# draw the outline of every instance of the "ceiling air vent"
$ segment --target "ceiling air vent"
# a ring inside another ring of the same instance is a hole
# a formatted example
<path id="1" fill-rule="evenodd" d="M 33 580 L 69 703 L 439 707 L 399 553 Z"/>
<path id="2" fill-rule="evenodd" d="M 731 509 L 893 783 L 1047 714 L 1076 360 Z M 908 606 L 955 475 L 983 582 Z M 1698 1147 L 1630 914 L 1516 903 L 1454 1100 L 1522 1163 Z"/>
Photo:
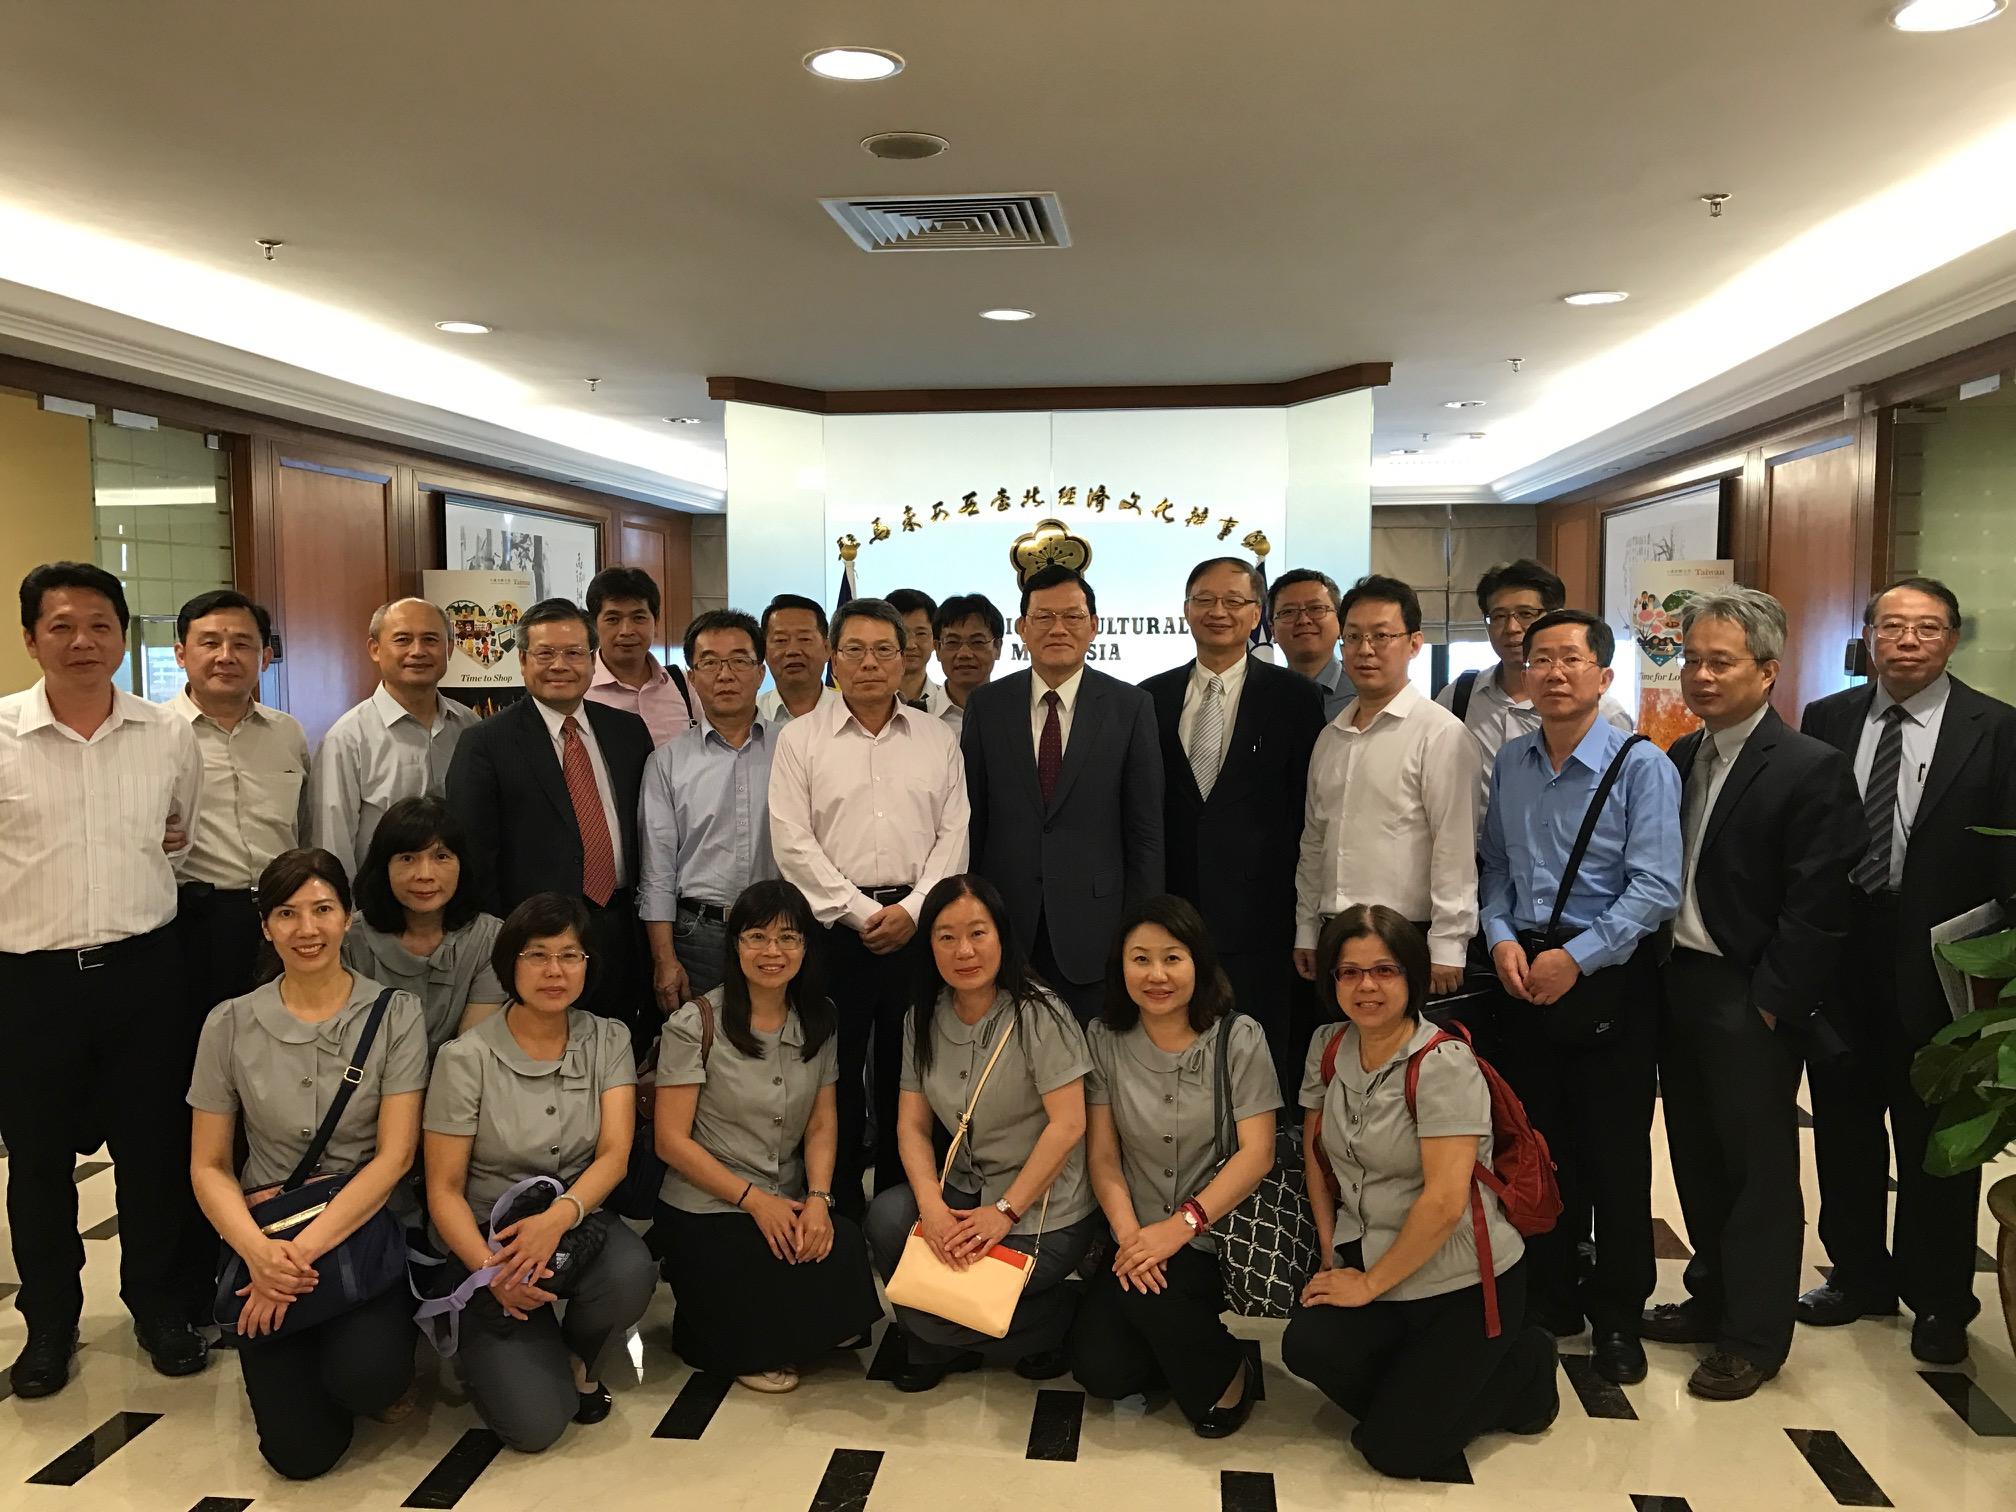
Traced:
<path id="1" fill-rule="evenodd" d="M 1069 237 L 1057 197 L 1049 193 L 884 197 L 820 200 L 823 205 L 857 246 L 868 252 L 1020 249 L 1069 246 Z"/>

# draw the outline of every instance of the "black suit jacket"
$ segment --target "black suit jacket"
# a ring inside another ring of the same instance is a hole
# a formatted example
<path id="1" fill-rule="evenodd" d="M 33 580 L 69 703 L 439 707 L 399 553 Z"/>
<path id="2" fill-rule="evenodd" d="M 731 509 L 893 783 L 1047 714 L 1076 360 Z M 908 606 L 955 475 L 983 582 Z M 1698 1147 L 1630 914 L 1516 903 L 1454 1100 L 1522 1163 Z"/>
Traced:
<path id="1" fill-rule="evenodd" d="M 1828 995 L 1849 925 L 1849 872 L 1864 848 L 1865 827 L 1851 762 L 1827 744 L 1791 729 L 1768 707 L 1725 777 L 1707 821 L 1694 873 L 1696 899 L 1706 931 L 1724 957 L 1751 974 L 1750 1002 L 1789 1023 L 1805 1021 Z M 1699 729 L 1676 742 L 1669 753 L 1685 783 L 1708 732 Z"/>
<path id="2" fill-rule="evenodd" d="M 1077 695 L 1061 776 L 1049 805 L 1044 804 L 1037 776 L 1031 713 L 1031 671 L 1024 670 L 976 689 L 967 704 L 961 735 L 971 813 L 971 869 L 992 881 L 1008 904 L 1014 929 L 1026 948 L 1042 915 L 1058 966 L 1072 983 L 1101 980 L 1112 938 L 1124 913 L 1164 887 L 1163 771 L 1151 702 L 1146 692 L 1087 666 Z"/>
<path id="3" fill-rule="evenodd" d="M 1900 939 L 1910 943 L 1899 955 L 1895 998 L 1903 1025 L 1920 1039 L 1928 1037 L 1950 1019 L 1926 937 L 1931 927 L 1989 901 L 2016 896 L 2016 840 L 1973 833 L 1972 826 L 2016 826 L 2016 709 L 1954 679 L 1907 847 L 1898 904 Z M 1852 764 L 1874 697 L 1874 682 L 1817 700 L 1804 710 L 1800 728 L 1843 753 Z"/>
<path id="4" fill-rule="evenodd" d="M 580 895 L 583 861 L 579 830 L 556 751 L 543 719 L 529 694 L 459 736 L 446 781 L 446 802 L 467 833 L 470 853 L 463 858 L 463 887 L 474 886 L 487 911 L 503 916 L 524 899 L 543 890 Z M 579 712 L 588 722 L 608 770 L 631 885 L 640 867 L 638 820 L 641 777 L 653 750 L 648 728 L 637 715 L 585 700 Z"/>
<path id="5" fill-rule="evenodd" d="M 1284 962 L 1294 943 L 1295 884 L 1310 754 L 1323 724 L 1324 690 L 1312 681 L 1249 656 L 1226 757 L 1208 799 L 1201 795 L 1178 733 L 1183 702 L 1195 661 L 1153 676 L 1140 684 L 1154 701 L 1165 780 L 1164 808 L 1167 890 L 1191 901 L 1207 921 L 1220 952 L 1280 951 Z"/>

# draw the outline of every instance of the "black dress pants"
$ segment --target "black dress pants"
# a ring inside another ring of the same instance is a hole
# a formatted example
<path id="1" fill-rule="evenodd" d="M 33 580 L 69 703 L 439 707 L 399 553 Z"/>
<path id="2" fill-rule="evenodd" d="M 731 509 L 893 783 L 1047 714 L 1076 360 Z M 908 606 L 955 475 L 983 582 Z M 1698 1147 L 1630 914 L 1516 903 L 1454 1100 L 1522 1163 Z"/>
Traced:
<path id="1" fill-rule="evenodd" d="M 1213 1407 L 1232 1383 L 1244 1357 L 1243 1347 L 1222 1321 L 1225 1307 L 1219 1260 L 1214 1253 L 1186 1245 L 1165 1263 L 1166 1291 L 1146 1294 L 1122 1287 L 1107 1265 L 1090 1284 L 1076 1314 L 1067 1345 L 1074 1377 L 1090 1396 L 1111 1400 L 1164 1388 L 1193 1423 Z"/>
<path id="2" fill-rule="evenodd" d="M 1894 902 L 1857 895 L 1839 1011 L 1829 1016 L 1850 1048 L 1846 1055 L 1809 1064 L 1820 1209 L 1817 1229 L 1834 1266 L 1832 1284 L 1877 1303 L 1898 1297 L 1916 1314 L 1968 1321 L 1980 1310 L 1973 1288 L 1980 1182 L 1978 1171 L 1955 1177 L 1930 1177 L 1923 1166 L 1935 1115 L 1908 1083 L 1911 1060 L 1930 1035 L 1908 1027 L 1898 1001 L 1899 962 L 1904 952 L 1928 950 L 1925 938 L 1903 939 Z M 1893 1143 L 1898 1187 L 1890 1246 L 1885 1244 L 1887 1180 Z"/>
<path id="3" fill-rule="evenodd" d="M 1077 982 L 1067 977 L 1058 963 L 1050 939 L 1046 916 L 1039 914 L 1029 957 L 1031 967 L 1068 1007 L 1082 1027 L 1102 1010 L 1107 986 L 1102 978 L 1089 982 Z"/>
<path id="4" fill-rule="evenodd" d="M 1790 1350 L 1803 1244 L 1803 1222 L 1796 1102 L 1803 1057 L 1796 1029 L 1768 1027 L 1750 1000 L 1748 972 L 1719 956 L 1682 948 L 1665 967 L 1659 1067 L 1662 1104 L 1676 1186 L 1694 1254 L 1684 1273 L 1688 1291 L 1719 1323 L 1719 1347 L 1761 1367 L 1781 1366 Z"/>
<path id="5" fill-rule="evenodd" d="M 11 1030 L 8 1052 L 0 1057 L 0 1136 L 8 1151 L 7 1217 L 20 1289 L 16 1304 L 29 1327 L 73 1328 L 82 1314 L 84 1247 L 77 1228 L 76 1156 L 104 1142 L 110 1145 L 120 1233 L 121 1299 L 136 1319 L 187 1321 L 207 1308 L 214 1283 L 216 1239 L 193 1199 L 189 1175 L 190 1113 L 185 1101 L 191 1050 L 181 950 L 171 926 L 96 950 L 0 955 L 0 1011 Z"/>
<path id="6" fill-rule="evenodd" d="M 603 907 L 582 899 L 589 915 L 589 940 L 583 943 L 593 958 L 590 985 L 579 1006 L 597 1015 L 621 1021 L 631 1030 L 634 1050 L 640 1058 L 656 1039 L 662 1024 L 650 986 L 650 974 L 643 969 L 646 954 L 630 888 L 617 890 Z"/>
<path id="7" fill-rule="evenodd" d="M 1258 1021 L 1264 1032 L 1287 1106 L 1295 1106 L 1310 1027 L 1306 1025 L 1299 1044 L 1294 1037 L 1294 1024 L 1308 1015 L 1295 1013 L 1296 999 L 1307 995 L 1310 985 L 1302 981 L 1294 969 L 1292 935 L 1282 938 L 1278 949 L 1225 953 L 1220 958 L 1240 1010 Z"/>
<path id="8" fill-rule="evenodd" d="M 350 1446 L 356 1418 L 383 1412 L 399 1399 L 413 1380 L 416 1336 L 412 1300 L 403 1283 L 370 1302 L 298 1334 L 240 1341 L 237 1351 L 263 1457 L 278 1474 L 297 1481 L 318 1477 L 333 1468 Z"/>
<path id="9" fill-rule="evenodd" d="M 185 993 L 196 1030 L 191 1038 L 192 1068 L 195 1039 L 210 1011 L 221 1002 L 249 993 L 257 983 L 264 940 L 254 892 L 247 890 L 221 890 L 204 883 L 184 883 L 178 891 L 178 910 L 174 927 L 181 940 L 185 964 Z"/>
<path id="10" fill-rule="evenodd" d="M 828 991 L 838 1011 L 838 1145 L 834 1178 L 835 1210 L 859 1223 L 865 1216 L 867 1203 L 863 1188 L 869 1120 L 869 1055 L 873 1050 L 874 1192 L 878 1194 L 905 1181 L 898 1150 L 896 1125 L 904 1024 L 926 947 L 918 937 L 886 956 L 869 951 L 857 930 L 838 922 L 825 930 L 825 963 Z"/>

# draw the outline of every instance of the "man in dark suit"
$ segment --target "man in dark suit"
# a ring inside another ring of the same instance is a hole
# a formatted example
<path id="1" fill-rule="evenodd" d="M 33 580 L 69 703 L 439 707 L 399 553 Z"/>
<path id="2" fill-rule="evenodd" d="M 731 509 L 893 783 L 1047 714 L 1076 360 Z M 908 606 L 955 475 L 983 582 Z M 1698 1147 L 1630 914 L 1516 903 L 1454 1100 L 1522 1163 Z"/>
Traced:
<path id="1" fill-rule="evenodd" d="M 971 812 L 971 866 L 992 881 L 1006 898 L 1017 939 L 1028 943 L 1031 963 L 1085 1021 L 1100 1005 L 1107 956 L 1124 912 L 1164 889 L 1163 769 L 1149 694 L 1084 665 L 1097 625 L 1094 591 L 1076 571 L 1053 564 L 1032 574 L 1023 585 L 1017 631 L 1027 649 L 1032 669 L 976 688 L 969 699 L 961 733 Z"/>
<path id="2" fill-rule="evenodd" d="M 1849 761 L 1838 750 L 1787 728 L 1768 704 L 1786 637 L 1785 610 L 1771 594 L 1741 587 L 1697 595 L 1682 609 L 1683 698 L 1706 727 L 1678 740 L 1669 753 L 1682 778 L 1682 894 L 1670 960 L 1664 965 L 1659 1061 L 1663 1109 L 1675 1179 L 1694 1253 L 1685 1274 L 1689 1300 L 1652 1307 L 1642 1315 L 1642 1338 L 1716 1346 L 1688 1380 L 1691 1393 L 1712 1400 L 1741 1400 L 1777 1374 L 1790 1349 L 1804 1237 L 1796 1101 L 1805 1050 L 1821 1027 L 1814 1015 L 1848 932 L 1848 870 L 1863 850 L 1861 808 Z"/>
<path id="3" fill-rule="evenodd" d="M 534 893 L 550 891 L 582 896 L 590 915 L 591 987 L 581 1006 L 628 1024 L 641 1050 L 657 1029 L 638 938 L 633 891 L 639 868 L 638 813 L 642 774 L 653 750 L 648 726 L 635 714 L 585 700 L 594 668 L 596 632 L 583 610 L 564 598 L 534 604 L 519 624 L 518 647 L 527 696 L 465 732 L 456 748 L 446 782 L 446 801 L 470 839 L 461 886 L 475 888 L 486 910 L 502 916 Z"/>
<path id="4" fill-rule="evenodd" d="M 1867 848 L 1851 874 L 1851 925 L 1845 969 L 1829 1011 L 1851 1047 L 1848 1056 L 1810 1066 L 1821 1204 L 1819 1231 L 1834 1266 L 1830 1281 L 1799 1299 L 1799 1321 L 1824 1326 L 1895 1313 L 1898 1297 L 1913 1311 L 1912 1351 L 1923 1362 L 1953 1365 L 1966 1357 L 1966 1327 L 1980 1307 L 1973 1289 L 1979 1174 L 1937 1179 L 1923 1170 L 1933 1113 L 1908 1085 L 1911 1058 L 1950 1017 L 1927 938 L 1932 926 L 2016 892 L 2016 841 L 1976 833 L 1972 827 L 2016 824 L 2016 710 L 1965 685 L 1946 671 L 1962 627 L 1957 597 L 1938 580 L 1910 576 L 1877 593 L 1866 608 L 1864 633 L 1875 674 L 1872 684 L 1821 698 L 1806 709 L 1801 728 L 1851 758 L 1862 795 Z M 1898 1190 L 1891 1247 L 1885 1247 L 1886 1109 L 1895 1145 Z"/>
<path id="5" fill-rule="evenodd" d="M 1154 701 L 1165 780 L 1163 815 L 1168 890 L 1193 902 L 1209 927 L 1239 1003 L 1264 1028 L 1285 1090 L 1299 1084 L 1301 1047 L 1290 1042 L 1290 1003 L 1298 981 L 1293 968 L 1295 883 L 1310 753 L 1324 720 L 1323 690 L 1313 681 L 1250 656 L 1249 637 L 1259 620 L 1261 591 L 1257 570 L 1240 558 L 1220 557 L 1198 564 L 1186 583 L 1184 612 L 1198 652 L 1193 662 L 1151 677 L 1141 685 Z"/>

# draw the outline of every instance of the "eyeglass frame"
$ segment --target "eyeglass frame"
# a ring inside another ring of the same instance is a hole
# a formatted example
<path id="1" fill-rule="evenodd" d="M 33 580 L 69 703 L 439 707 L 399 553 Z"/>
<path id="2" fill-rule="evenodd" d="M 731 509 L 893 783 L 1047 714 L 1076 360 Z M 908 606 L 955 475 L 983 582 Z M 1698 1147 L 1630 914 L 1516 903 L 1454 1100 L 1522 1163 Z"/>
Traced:
<path id="1" fill-rule="evenodd" d="M 870 659 L 881 664 L 893 664 L 901 660 L 905 649 L 893 643 L 883 642 L 871 646 L 852 643 L 836 648 L 832 654 L 835 660 L 851 666 L 856 666 Z"/>

